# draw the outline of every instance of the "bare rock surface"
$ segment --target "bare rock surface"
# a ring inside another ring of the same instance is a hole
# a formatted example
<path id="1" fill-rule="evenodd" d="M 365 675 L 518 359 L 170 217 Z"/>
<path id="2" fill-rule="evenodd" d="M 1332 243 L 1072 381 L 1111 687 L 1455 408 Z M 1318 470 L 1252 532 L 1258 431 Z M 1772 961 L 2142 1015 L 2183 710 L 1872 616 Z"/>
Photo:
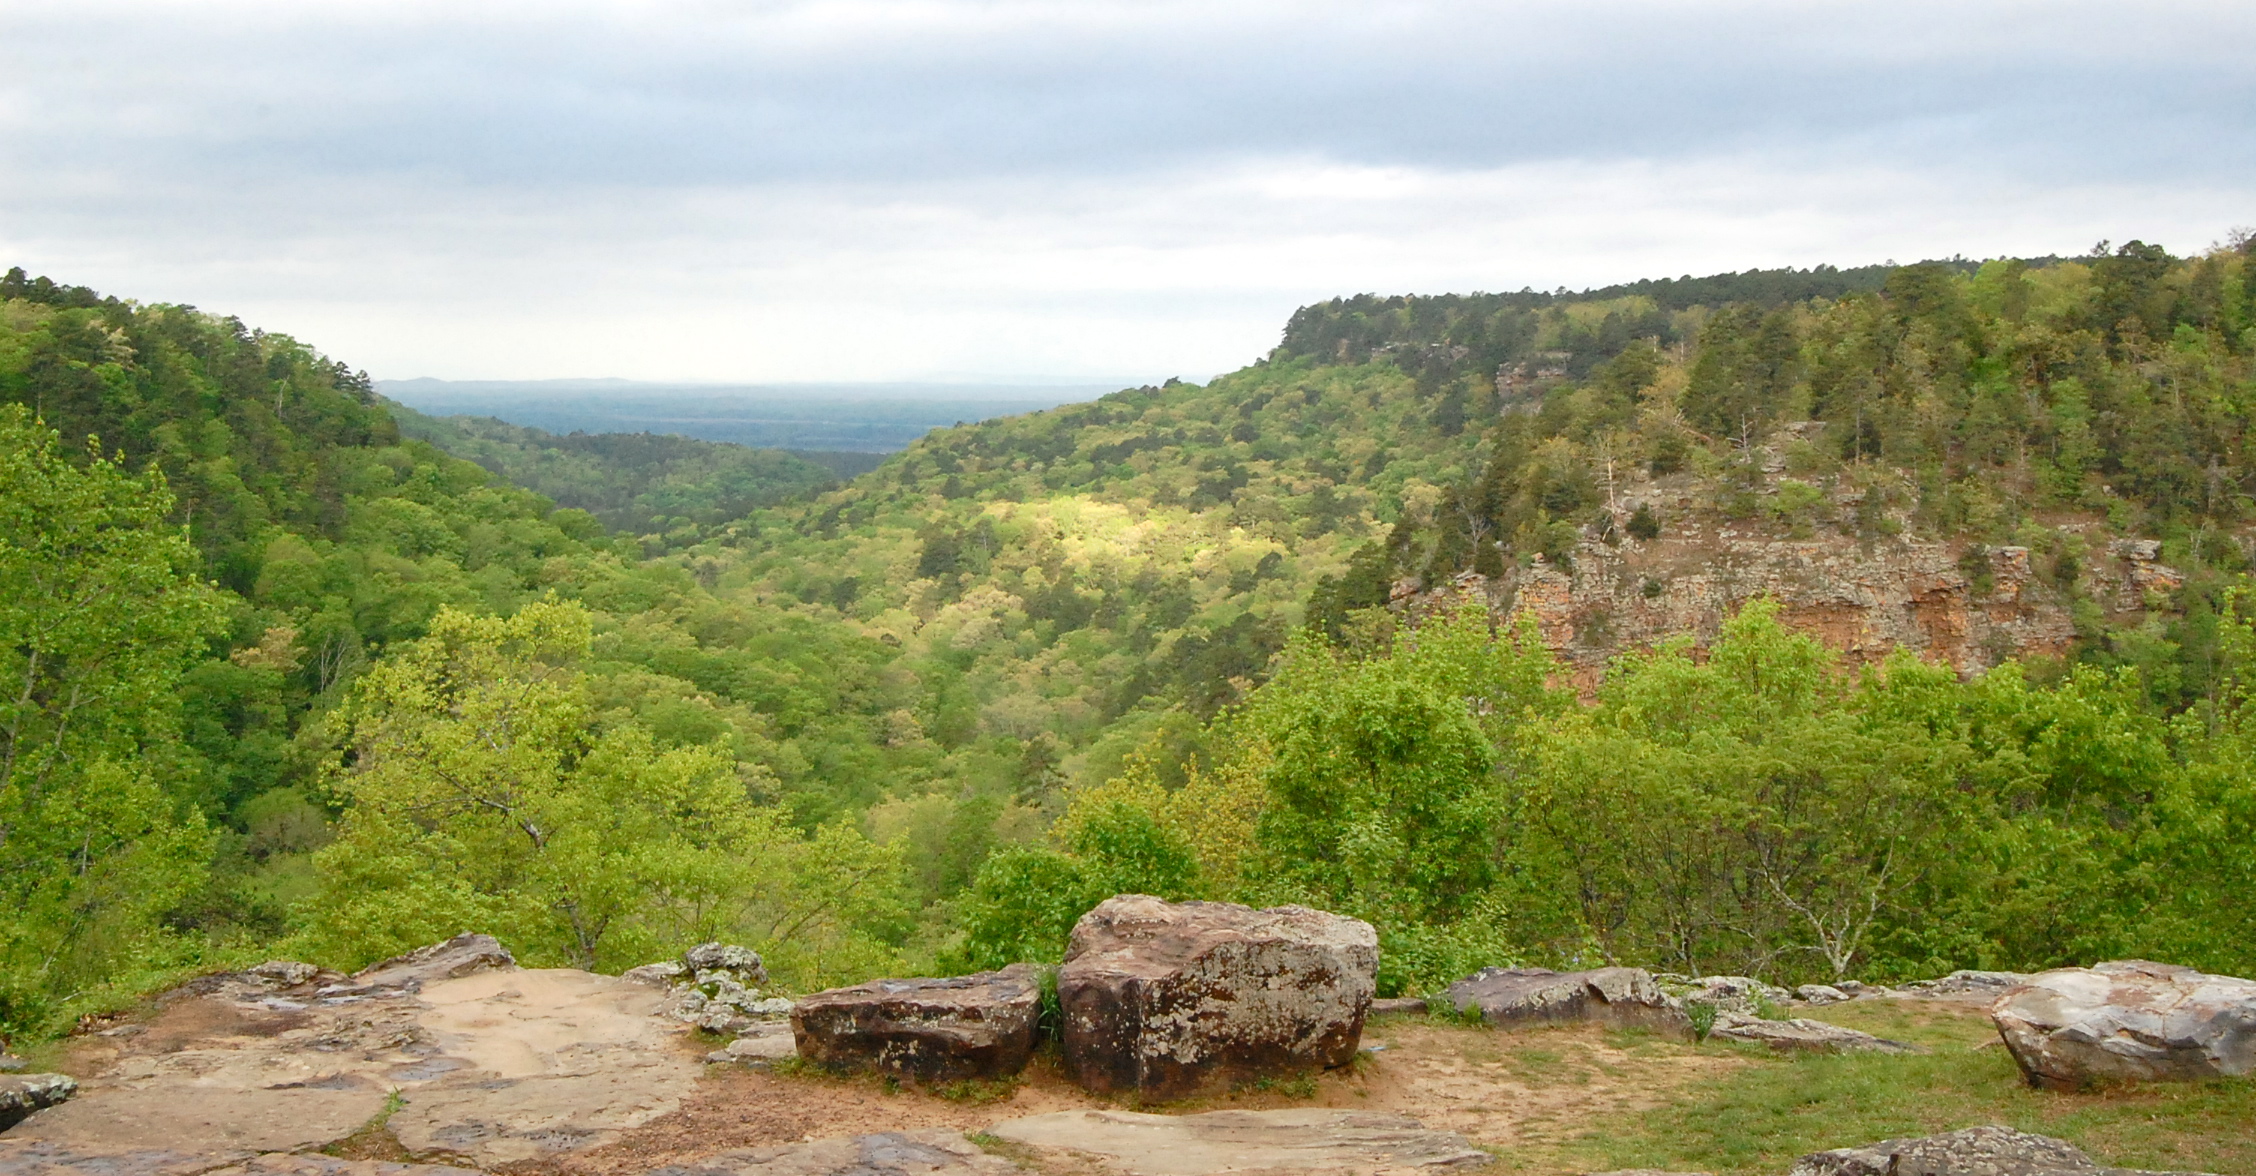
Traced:
<path id="1" fill-rule="evenodd" d="M 1566 973 L 1537 968 L 1489 968 L 1449 986 L 1442 995 L 1464 1016 L 1477 1012 L 1484 1023 L 1499 1029 L 1590 1022 L 1623 1027 L 1641 1027 L 1689 1035 L 1690 1020 L 1645 970 L 1616 967 Z"/>
<path id="2" fill-rule="evenodd" d="M 1394 998 L 1378 998 L 1371 1001 L 1368 1012 L 1369 1016 L 1390 1015 L 1419 1015 L 1428 1012 L 1428 1001 L 1421 997 L 1398 997 Z"/>
<path id="3" fill-rule="evenodd" d="M 23 1074 L 0 1079 L 0 1130 L 4 1130 L 28 1117 L 33 1112 L 64 1103 L 76 1093 L 78 1084 L 65 1074 Z"/>
<path id="4" fill-rule="evenodd" d="M 1170 903 L 1145 894 L 1110 898 L 1078 920 L 1056 983 L 1063 1018 L 1062 1043 L 1067 1072 L 1089 1090 L 1177 1097 L 1220 1082 L 1343 1065 L 1354 1058 L 1375 984 L 1377 937 L 1369 923 L 1302 907 L 1255 908 L 1215 902 Z"/>
<path id="5" fill-rule="evenodd" d="M 2149 1080 L 2196 1080 L 2249 1074 L 2256 1069 L 2256 981 L 2203 973 L 2187 967 L 2135 960 L 2040 972 L 1996 1000 L 1991 1013 L 2004 1041 L 2032 1086 L 2072 1088 L 2096 1081 Z"/>
<path id="6" fill-rule="evenodd" d="M 243 1162 L 216 1170 L 209 1176 L 481 1176 L 476 1170 L 443 1165 L 343 1159 L 317 1154 L 267 1153 Z"/>
<path id="7" fill-rule="evenodd" d="M 1493 1158 L 1454 1132 L 1433 1130 L 1406 1116 L 1383 1113 L 1317 1109 L 1259 1110 L 1168 1116 L 1109 1110 L 1068 1111 L 997 1123 L 988 1133 L 1005 1141 L 1039 1149 L 1078 1152 L 1098 1157 L 1105 1166 L 1128 1176 L 1205 1176 L 1212 1173 L 1322 1173 L 1359 1174 L 1455 1171 L 1487 1165 Z"/>
<path id="8" fill-rule="evenodd" d="M 1891 1140 L 1806 1155 L 1796 1162 L 1788 1176 L 2164 1176 L 2127 1169 L 2101 1167 L 2078 1148 L 2061 1139 L 1990 1125 L 1925 1137 Z"/>
<path id="9" fill-rule="evenodd" d="M 1779 1020 L 1744 1017 L 1729 1013 L 1719 1013 L 1709 1036 L 1715 1039 L 1761 1044 L 1783 1053 L 1842 1053 L 1869 1052 L 1903 1054 L 1927 1052 L 1920 1047 L 1817 1020 L 1801 1018 Z"/>
<path id="10" fill-rule="evenodd" d="M 5 1137 L 71 1148 L 203 1156 L 226 1153 L 309 1152 L 352 1134 L 383 1113 L 393 1089 L 405 1099 L 386 1126 L 412 1154 L 450 1156 L 480 1166 L 528 1160 L 600 1144 L 679 1107 L 701 1069 L 679 1022 L 654 1015 L 666 994 L 649 987 L 575 970 L 520 970 L 485 936 L 466 936 L 383 963 L 350 978 L 269 968 L 202 979 L 158 1000 L 155 1013 L 131 1035 L 87 1039 L 76 1056 L 87 1074 L 77 1099 L 34 1113 Z"/>
<path id="11" fill-rule="evenodd" d="M 195 1152 L 164 1148 L 136 1148 L 95 1143 L 74 1145 L 44 1140 L 25 1139 L 12 1134 L 0 1138 L 0 1176 L 198 1176 L 252 1160 L 252 1154 L 242 1151 Z"/>
<path id="12" fill-rule="evenodd" d="M 874 1070 L 924 1082 L 1006 1078 L 1019 1072 L 1032 1056 L 1041 995 L 1038 974 L 1030 965 L 1018 964 L 1000 971 L 950 978 L 888 979 L 819 992 L 796 1001 L 790 1020 L 798 1056 L 834 1070 Z"/>
<path id="13" fill-rule="evenodd" d="M 446 1166 L 343 1159 L 317 1154 L 272 1153 L 255 1155 L 240 1151 L 187 1152 L 169 1149 L 127 1149 L 77 1146 L 14 1138 L 0 1140 L 0 1176 L 478 1176 L 473 1170 Z"/>
<path id="14" fill-rule="evenodd" d="M 954 1130 L 926 1129 L 820 1140 L 788 1145 L 726 1151 L 690 1164 L 655 1168 L 646 1176 L 1001 1176 L 1022 1171 L 1015 1163 L 988 1154 Z"/>

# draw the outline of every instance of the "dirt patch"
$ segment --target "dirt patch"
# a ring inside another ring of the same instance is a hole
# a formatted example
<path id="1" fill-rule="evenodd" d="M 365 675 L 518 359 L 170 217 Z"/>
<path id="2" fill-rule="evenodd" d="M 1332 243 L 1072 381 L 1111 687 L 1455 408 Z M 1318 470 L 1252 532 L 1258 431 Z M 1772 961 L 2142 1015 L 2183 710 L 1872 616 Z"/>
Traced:
<path id="1" fill-rule="evenodd" d="M 1641 1033 L 1581 1027 L 1505 1032 L 1418 1019 L 1376 1021 L 1364 1034 L 1364 1044 L 1386 1047 L 1361 1054 L 1351 1067 L 1258 1085 L 1211 1097 L 1150 1105 L 1089 1095 L 1066 1079 L 1050 1057 L 1039 1057 L 1016 1086 L 976 1092 L 995 1097 L 955 1099 L 869 1077 L 837 1078 L 810 1071 L 764 1073 L 729 1067 L 710 1070 L 678 1110 L 630 1131 L 613 1144 L 515 1171 L 580 1176 L 626 1176 L 720 1151 L 863 1133 L 941 1127 L 975 1133 L 1003 1120 L 1066 1110 L 1103 1107 L 1187 1113 L 1209 1110 L 1305 1107 L 1389 1111 L 1414 1117 L 1430 1127 L 1458 1131 L 1485 1148 L 1546 1150 L 1588 1130 L 1592 1119 L 1635 1114 L 1663 1104 L 1679 1091 L 1757 1062 L 1748 1057 Z"/>
<path id="2" fill-rule="evenodd" d="M 307 1024 L 310 1018 L 303 1012 L 249 1008 L 240 1003 L 221 999 L 176 1000 L 141 1025 L 131 1044 L 133 1053 L 158 1054 L 177 1052 L 191 1044 L 206 1045 L 219 1038 L 270 1038 Z"/>
<path id="3" fill-rule="evenodd" d="M 1351 1093 L 1358 1105 L 1409 1115 L 1432 1127 L 1458 1131 L 1480 1145 L 1505 1151 L 1555 1146 L 1584 1133 L 1595 1120 L 1639 1113 L 1663 1104 L 1687 1087 L 1714 1081 L 1751 1063 L 1749 1058 L 1641 1032 L 1570 1026 L 1505 1032 L 1419 1020 L 1378 1024 L 1365 1034 L 1366 1043 L 1388 1047 L 1367 1055 Z"/>

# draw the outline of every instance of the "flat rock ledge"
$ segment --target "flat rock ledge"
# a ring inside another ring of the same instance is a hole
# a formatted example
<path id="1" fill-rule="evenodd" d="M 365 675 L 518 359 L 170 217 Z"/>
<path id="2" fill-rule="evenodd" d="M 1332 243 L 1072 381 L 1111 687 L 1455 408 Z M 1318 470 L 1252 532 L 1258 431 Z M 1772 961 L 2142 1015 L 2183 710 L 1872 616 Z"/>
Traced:
<path id="1" fill-rule="evenodd" d="M 2003 1040 L 2032 1087 L 2071 1088 L 2109 1081 L 2196 1080 L 2246 1075 L 2256 1070 L 2256 982 L 2151 961 L 2131 960 L 2037 973 L 1996 1000 L 1990 1012 Z"/>
<path id="2" fill-rule="evenodd" d="M 1897 1054 L 1925 1053 L 1923 1048 L 1821 1021 L 1803 1018 L 1771 1020 L 1720 1013 L 1709 1035 L 1711 1039 L 1760 1044 L 1782 1053 L 1850 1053 L 1867 1052 Z"/>
<path id="3" fill-rule="evenodd" d="M 1494 1158 L 1454 1132 L 1433 1130 L 1404 1115 L 1313 1108 L 1260 1111 L 1224 1111 L 1175 1116 L 1104 1110 L 1062 1112 L 1007 1121 L 988 1129 L 993 1137 L 1026 1147 L 1088 1154 L 1121 1176 L 1207 1176 L 1219 1173 L 1335 1173 L 1341 1176 L 1464 1171 L 1486 1165 Z"/>
<path id="4" fill-rule="evenodd" d="M 1564 974 L 1541 968 L 1489 968 L 1449 986 L 1442 995 L 1463 1017 L 1477 1013 L 1484 1024 L 1499 1028 L 1517 1028 L 1556 1024 L 1599 1023 L 1624 1028 L 1639 1027 L 1689 1037 L 1692 1029 L 1689 1018 L 1644 969 L 1613 967 Z"/>
<path id="5" fill-rule="evenodd" d="M 728 1151 L 689 1164 L 655 1168 L 645 1176 L 1005 1176 L 1022 1170 L 1009 1160 L 988 1154 L 956 1132 L 940 1128 L 819 1140 L 795 1144 Z"/>
<path id="6" fill-rule="evenodd" d="M 1148 895 L 1125 895 L 1106 900 L 1076 922 L 1057 981 L 1065 1069 L 1081 1085 L 1099 1093 L 1136 1092 L 1148 1097 L 1176 1098 L 1224 1083 L 1345 1065 L 1354 1058 L 1375 985 L 1378 937 L 1369 923 L 1295 905 L 1264 909 L 1214 902 L 1171 903 Z"/>
<path id="7" fill-rule="evenodd" d="M 1021 1071 L 1033 1055 L 1041 994 L 1038 974 L 1031 965 L 1017 964 L 1000 971 L 948 978 L 888 979 L 815 993 L 796 1002 L 790 1015 L 797 1056 L 833 1070 L 874 1070 L 925 1083 L 1007 1078 Z"/>
<path id="8" fill-rule="evenodd" d="M 2076 1147 L 2059 1139 L 1990 1124 L 1927 1137 L 1889 1140 L 1806 1155 L 1796 1162 L 1788 1176 L 2199 1176 L 2191 1173 L 2154 1173 L 2101 1166 Z"/>

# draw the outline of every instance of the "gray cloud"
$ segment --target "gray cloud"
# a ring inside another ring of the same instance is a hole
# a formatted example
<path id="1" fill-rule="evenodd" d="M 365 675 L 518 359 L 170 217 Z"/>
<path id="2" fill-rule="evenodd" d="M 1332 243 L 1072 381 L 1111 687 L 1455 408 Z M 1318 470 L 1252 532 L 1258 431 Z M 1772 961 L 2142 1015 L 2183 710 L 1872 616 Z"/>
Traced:
<path id="1" fill-rule="evenodd" d="M 261 306 L 406 374 L 615 374 L 752 378 L 909 375 L 936 370 L 1113 371 L 1140 346 L 1160 371 L 1229 365 L 1261 349 L 1294 300 L 1403 282 L 1492 287 L 1605 280 L 1688 267 L 1870 260 L 1879 255 L 2081 248 L 2085 233 L 2160 236 L 2185 249 L 2219 234 L 2256 191 L 2256 13 L 2237 4 L 1536 4 L 857 1 L 848 3 L 0 3 L 0 252 L 142 294 Z M 835 359 L 858 318 L 920 339 L 881 370 Z M 599 318 L 621 340 L 610 353 L 584 345 Z"/>

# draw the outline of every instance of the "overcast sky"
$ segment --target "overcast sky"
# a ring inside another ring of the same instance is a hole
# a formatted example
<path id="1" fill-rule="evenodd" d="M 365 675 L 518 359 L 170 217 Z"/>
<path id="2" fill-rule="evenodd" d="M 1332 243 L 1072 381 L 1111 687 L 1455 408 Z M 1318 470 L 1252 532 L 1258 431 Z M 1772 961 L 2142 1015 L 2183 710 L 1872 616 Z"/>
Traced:
<path id="1" fill-rule="evenodd" d="M 2193 252 L 2256 220 L 2256 4 L 2170 2 L 1356 3 L 1171 0 L 508 3 L 0 0 L 0 262 L 146 301 L 188 302 L 291 334 L 381 377 L 834 380 L 1207 377 L 1264 353 L 1294 306 L 1339 294 L 1580 287 L 1646 276 L 1935 256 L 2070 253 L 2135 236 Z"/>

